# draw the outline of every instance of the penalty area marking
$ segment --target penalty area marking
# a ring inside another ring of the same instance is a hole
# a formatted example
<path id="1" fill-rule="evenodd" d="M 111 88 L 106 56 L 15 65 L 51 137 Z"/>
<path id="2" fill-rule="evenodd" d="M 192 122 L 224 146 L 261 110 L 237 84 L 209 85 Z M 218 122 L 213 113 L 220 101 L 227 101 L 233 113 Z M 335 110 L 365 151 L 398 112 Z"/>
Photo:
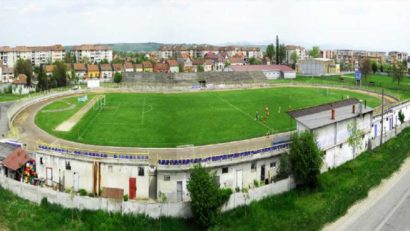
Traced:
<path id="1" fill-rule="evenodd" d="M 145 124 L 144 123 L 144 117 L 145 113 L 147 113 L 153 110 L 153 109 L 152 105 L 146 104 L 146 98 L 144 97 L 142 110 L 141 115 L 141 125 Z M 146 111 L 145 108 L 146 106 L 150 108 Z"/>

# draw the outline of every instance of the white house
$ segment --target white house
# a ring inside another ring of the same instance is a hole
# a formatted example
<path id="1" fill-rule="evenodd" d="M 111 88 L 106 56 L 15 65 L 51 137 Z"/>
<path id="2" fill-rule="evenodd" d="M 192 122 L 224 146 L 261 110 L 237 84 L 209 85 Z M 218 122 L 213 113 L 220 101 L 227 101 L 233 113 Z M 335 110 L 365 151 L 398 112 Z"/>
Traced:
<path id="1" fill-rule="evenodd" d="M 296 78 L 296 71 L 289 67 L 285 65 L 241 65 L 243 66 L 237 65 L 232 65 L 225 68 L 225 71 L 242 72 L 249 72 L 258 71 L 263 72 L 263 73 L 267 79 L 277 79 L 281 77 L 284 78 Z"/>
<path id="2" fill-rule="evenodd" d="M 113 69 L 111 64 L 100 64 L 100 79 L 104 81 L 111 81 L 113 77 Z"/>
<path id="3" fill-rule="evenodd" d="M 35 46 L 31 47 L 27 46 L 17 46 L 13 48 L 6 46 L 0 48 L 0 61 L 9 67 L 14 67 L 18 59 L 27 59 L 31 61 L 32 65 L 39 66 L 41 64 L 52 63 L 56 61 L 63 60 L 65 56 L 65 48 L 61 45 L 53 45 L 51 46 Z"/>
<path id="4" fill-rule="evenodd" d="M 344 100 L 308 108 L 290 111 L 289 113 L 297 122 L 297 131 L 301 132 L 306 130 L 314 132 L 316 136 L 318 146 L 325 153 L 324 160 L 325 168 L 334 168 L 354 158 L 360 153 L 368 148 L 368 145 L 371 138 L 371 127 L 373 118 L 373 109 L 369 107 L 364 103 L 354 98 Z M 355 149 L 349 145 L 348 140 L 353 130 L 362 131 L 363 135 L 360 140 L 361 145 Z M 357 129 L 351 129 L 355 127 Z"/>
<path id="5" fill-rule="evenodd" d="M 77 61 L 87 59 L 92 63 L 98 63 L 105 59 L 109 62 L 112 62 L 113 57 L 112 48 L 109 47 L 105 45 L 104 45 L 83 44 L 85 45 L 81 45 L 72 47 L 71 52 L 73 56 L 75 56 Z"/>
<path id="6" fill-rule="evenodd" d="M 14 69 L 5 65 L 0 65 L 1 73 L 1 82 L 5 83 L 9 83 L 13 82 L 14 78 Z"/>
<path id="7" fill-rule="evenodd" d="M 21 95 L 24 94 L 28 94 L 35 91 L 35 87 L 32 86 L 27 84 L 27 76 L 23 74 L 19 74 L 17 78 L 17 79 L 12 82 L 12 93 Z"/>
<path id="8" fill-rule="evenodd" d="M 168 64 L 169 68 L 169 72 L 172 73 L 178 73 L 179 71 L 179 66 L 177 61 L 172 59 L 169 59 L 165 62 Z"/>
<path id="9" fill-rule="evenodd" d="M 383 135 L 390 131 L 395 130 L 397 126 L 401 125 L 401 123 L 399 119 L 399 113 L 401 112 L 404 116 L 404 122 L 410 121 L 410 101 L 405 101 L 403 102 L 390 108 L 384 113 L 383 118 Z M 374 139 L 380 136 L 382 131 L 382 118 L 381 114 L 373 117 L 371 137 Z"/>

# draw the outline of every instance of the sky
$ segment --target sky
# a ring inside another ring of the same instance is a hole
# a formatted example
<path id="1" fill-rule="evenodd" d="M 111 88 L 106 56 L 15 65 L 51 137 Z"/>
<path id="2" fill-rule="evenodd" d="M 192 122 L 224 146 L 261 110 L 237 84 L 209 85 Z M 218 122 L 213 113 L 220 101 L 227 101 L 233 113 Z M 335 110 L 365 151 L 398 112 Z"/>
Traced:
<path id="1" fill-rule="evenodd" d="M 0 0 L 0 19 L 1 23 L 0 36 L 0 46 L 31 45 L 49 45 L 53 44 L 72 45 L 90 43 L 149 42 L 172 43 L 195 43 L 222 44 L 233 43 L 262 45 L 274 42 L 275 36 L 279 35 L 281 43 L 305 46 L 307 48 L 317 45 L 324 49 L 362 49 L 384 51 L 396 50 L 410 52 L 410 34 L 409 30 L 410 8 L 410 0 L 354 0 L 252 0 L 94 0 Z"/>

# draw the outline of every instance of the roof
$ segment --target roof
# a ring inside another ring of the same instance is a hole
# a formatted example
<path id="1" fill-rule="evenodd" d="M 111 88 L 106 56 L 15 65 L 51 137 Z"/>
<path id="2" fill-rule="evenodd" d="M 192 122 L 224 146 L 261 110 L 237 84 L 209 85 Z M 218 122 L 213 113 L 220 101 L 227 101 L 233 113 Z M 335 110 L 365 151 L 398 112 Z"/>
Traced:
<path id="1" fill-rule="evenodd" d="M 117 72 L 120 72 L 124 70 L 122 69 L 124 69 L 122 64 L 113 64 L 112 67 L 113 65 L 113 70 Z"/>
<path id="2" fill-rule="evenodd" d="M 120 199 L 122 200 L 124 192 L 125 191 L 121 188 L 116 188 L 104 187 L 101 194 L 101 197 L 105 198 Z"/>
<path id="3" fill-rule="evenodd" d="M 6 158 L 12 151 L 16 149 L 16 147 L 12 145 L 5 143 L 0 143 L 0 160 L 2 160 Z"/>
<path id="4" fill-rule="evenodd" d="M 233 57 L 229 58 L 229 60 L 231 64 L 234 63 L 243 63 L 244 65 L 245 62 L 243 58 L 238 58 Z"/>
<path id="5" fill-rule="evenodd" d="M 13 84 L 27 84 L 27 76 L 24 74 L 19 74 L 17 77 L 17 79 L 13 81 Z"/>
<path id="6" fill-rule="evenodd" d="M 232 71 L 240 72 L 253 71 L 273 71 L 292 72 L 296 72 L 293 69 L 285 65 L 246 65 L 234 66 L 235 65 L 229 67 L 233 70 Z"/>
<path id="7" fill-rule="evenodd" d="M 6 46 L 0 47 L 0 51 L 5 52 L 41 52 L 54 51 L 58 51 L 62 52 L 65 50 L 63 46 L 59 44 L 55 45 L 49 46 L 17 46 L 14 48 L 13 48 Z"/>
<path id="8" fill-rule="evenodd" d="M 142 64 L 144 68 L 152 68 L 153 67 L 152 63 L 148 61 L 144 61 Z"/>
<path id="9" fill-rule="evenodd" d="M 142 64 L 136 64 L 135 67 L 135 69 L 142 69 L 143 68 Z"/>
<path id="10" fill-rule="evenodd" d="M 99 72 L 99 68 L 98 65 L 92 64 L 88 64 L 87 67 L 88 72 L 92 71 L 97 72 Z"/>
<path id="11" fill-rule="evenodd" d="M 124 65 L 125 68 L 128 69 L 133 69 L 134 67 L 133 63 L 129 62 L 126 62 Z"/>
<path id="12" fill-rule="evenodd" d="M 202 59 L 193 59 L 192 62 L 193 65 L 203 65 L 204 64 L 204 60 Z"/>
<path id="13" fill-rule="evenodd" d="M 373 111 L 373 109 L 369 107 L 362 104 L 357 98 L 351 98 L 335 102 L 324 104 L 317 106 L 294 110 L 287 112 L 300 123 L 307 127 L 309 129 L 314 129 L 337 122 L 356 117 L 361 114 L 365 114 Z M 331 111 L 333 108 L 335 111 L 335 119 L 331 120 Z M 353 105 L 355 105 L 355 113 L 352 112 Z"/>
<path id="14" fill-rule="evenodd" d="M 286 45 L 286 50 L 295 50 L 298 49 L 303 50 L 306 48 L 300 47 L 302 46 L 292 45 Z"/>
<path id="15" fill-rule="evenodd" d="M 178 66 L 178 62 L 176 60 L 170 59 L 166 61 L 170 67 Z"/>
<path id="16" fill-rule="evenodd" d="M 112 64 L 100 64 L 100 67 L 101 71 L 113 71 L 113 69 L 111 65 Z"/>
<path id="17" fill-rule="evenodd" d="M 11 152 L 3 161 L 3 165 L 9 169 L 14 170 L 14 171 L 18 169 L 23 165 L 30 160 L 31 160 L 31 158 L 25 150 L 21 148 L 17 148 Z"/>
<path id="18" fill-rule="evenodd" d="M 213 60 L 209 59 L 206 59 L 204 64 L 207 65 L 212 65 L 214 63 Z"/>
<path id="19" fill-rule="evenodd" d="M 54 72 L 53 71 L 55 67 L 55 65 L 45 65 L 45 71 L 46 73 L 50 72 Z"/>
<path id="20" fill-rule="evenodd" d="M 168 64 L 164 63 L 155 63 L 154 68 L 154 72 L 168 71 L 169 69 L 169 68 Z"/>
<path id="21" fill-rule="evenodd" d="M 86 71 L 86 65 L 81 63 L 76 63 L 72 66 L 74 66 L 74 70 L 77 71 Z"/>
<path id="22" fill-rule="evenodd" d="M 83 45 L 73 46 L 71 50 L 75 51 L 86 50 L 90 51 L 103 50 L 111 50 L 113 49 L 105 45 L 97 44 L 81 44 Z"/>

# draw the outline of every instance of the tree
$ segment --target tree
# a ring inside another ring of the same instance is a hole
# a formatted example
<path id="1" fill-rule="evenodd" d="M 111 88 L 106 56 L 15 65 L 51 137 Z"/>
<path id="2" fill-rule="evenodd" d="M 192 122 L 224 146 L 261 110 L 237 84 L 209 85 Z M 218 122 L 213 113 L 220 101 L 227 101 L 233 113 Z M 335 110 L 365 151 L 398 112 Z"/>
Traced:
<path id="1" fill-rule="evenodd" d="M 376 62 L 374 60 L 371 65 L 371 67 L 374 75 L 377 71 L 378 69 L 378 66 Z"/>
<path id="2" fill-rule="evenodd" d="M 405 117 L 404 113 L 400 110 L 398 114 L 398 118 L 401 124 L 403 124 L 405 119 Z"/>
<path id="3" fill-rule="evenodd" d="M 109 64 L 109 61 L 105 58 L 101 60 L 100 63 L 101 64 Z"/>
<path id="4" fill-rule="evenodd" d="M 381 62 L 380 67 L 380 72 L 384 72 L 384 66 Z"/>
<path id="5" fill-rule="evenodd" d="M 31 81 L 33 74 L 33 70 L 32 65 L 30 60 L 28 60 L 18 59 L 14 68 L 15 77 L 16 77 L 20 74 L 25 74 L 27 77 L 27 85 L 31 85 Z"/>
<path id="6" fill-rule="evenodd" d="M 41 64 L 38 71 L 38 86 L 36 87 L 42 91 L 47 90 L 47 77 L 44 72 L 43 68 L 45 67 Z"/>
<path id="7" fill-rule="evenodd" d="M 347 140 L 349 145 L 352 149 L 354 157 L 356 154 L 357 150 L 360 150 L 362 146 L 362 141 L 364 137 L 365 134 L 363 130 L 357 129 L 357 125 L 356 122 L 352 122 L 351 124 L 348 124 L 348 129 L 349 135 L 348 140 Z"/>
<path id="8" fill-rule="evenodd" d="M 405 67 L 403 63 L 404 62 L 397 62 L 392 65 L 392 71 L 391 71 L 393 75 L 393 82 L 397 82 L 397 83 L 399 86 L 402 79 L 403 79 L 407 71 L 407 63 Z"/>
<path id="9" fill-rule="evenodd" d="M 178 63 L 179 72 L 184 72 L 183 64 L 181 62 L 179 65 Z M 224 65 L 227 66 L 229 65 Z"/>
<path id="10" fill-rule="evenodd" d="M 65 53 L 64 62 L 67 63 L 75 63 L 76 59 L 75 61 L 75 57 L 76 56 L 72 55 L 72 53 L 68 51 Z"/>
<path id="11" fill-rule="evenodd" d="M 120 83 L 122 80 L 122 74 L 120 72 L 116 72 L 114 76 L 114 82 L 116 83 Z"/>
<path id="12" fill-rule="evenodd" d="M 63 87 L 67 86 L 67 68 L 65 64 L 59 61 L 54 64 L 55 66 L 53 72 L 53 77 L 56 81 L 57 83 L 57 87 Z"/>
<path id="13" fill-rule="evenodd" d="M 228 189 L 220 189 L 218 185 L 215 180 L 215 172 L 211 173 L 204 168 L 200 165 L 195 165 L 190 171 L 190 178 L 187 184 L 187 188 L 189 192 L 191 199 L 191 209 L 193 214 L 197 221 L 203 228 L 207 228 L 215 223 L 220 213 L 220 209 L 223 204 L 229 199 L 232 190 Z"/>
<path id="14" fill-rule="evenodd" d="M 289 176 L 290 172 L 289 156 L 286 154 L 282 154 L 280 157 L 279 161 L 279 165 L 277 171 L 277 178 L 281 179 L 285 178 Z"/>
<path id="15" fill-rule="evenodd" d="M 315 187 L 319 185 L 319 180 L 320 170 L 322 163 L 321 152 L 317 145 L 315 140 L 315 136 L 311 131 L 307 131 L 300 133 L 294 133 L 291 138 L 291 142 L 289 156 L 290 163 L 292 172 L 294 176 L 296 184 L 299 186 Z"/>
<path id="16" fill-rule="evenodd" d="M 203 65 L 198 65 L 197 68 L 197 72 L 204 72 L 204 68 Z"/>
<path id="17" fill-rule="evenodd" d="M 361 63 L 360 68 L 360 70 L 365 80 L 367 80 L 367 75 L 372 71 L 371 66 L 371 62 L 369 58 L 364 58 Z"/>
<path id="18" fill-rule="evenodd" d="M 273 57 L 275 56 L 275 48 L 273 44 L 269 44 L 266 49 L 266 52 L 267 58 L 268 56 L 271 62 L 273 61 Z"/>
<path id="19" fill-rule="evenodd" d="M 292 67 L 295 68 L 296 64 L 299 59 L 298 54 L 297 55 L 296 51 L 293 51 L 290 58 L 291 58 L 292 63 Z"/>
<path id="20" fill-rule="evenodd" d="M 311 50 L 309 51 L 309 55 L 313 58 L 319 58 L 320 56 L 320 50 L 319 46 L 313 46 Z"/>
<path id="21" fill-rule="evenodd" d="M 278 54 L 279 58 L 279 63 L 276 64 L 282 64 L 283 62 L 286 58 L 286 46 L 284 44 L 280 44 L 282 45 L 279 45 L 279 56 Z"/>
<path id="22" fill-rule="evenodd" d="M 279 57 L 279 38 L 277 34 L 276 36 L 276 64 L 279 64 L 279 60 L 280 62 Z"/>

